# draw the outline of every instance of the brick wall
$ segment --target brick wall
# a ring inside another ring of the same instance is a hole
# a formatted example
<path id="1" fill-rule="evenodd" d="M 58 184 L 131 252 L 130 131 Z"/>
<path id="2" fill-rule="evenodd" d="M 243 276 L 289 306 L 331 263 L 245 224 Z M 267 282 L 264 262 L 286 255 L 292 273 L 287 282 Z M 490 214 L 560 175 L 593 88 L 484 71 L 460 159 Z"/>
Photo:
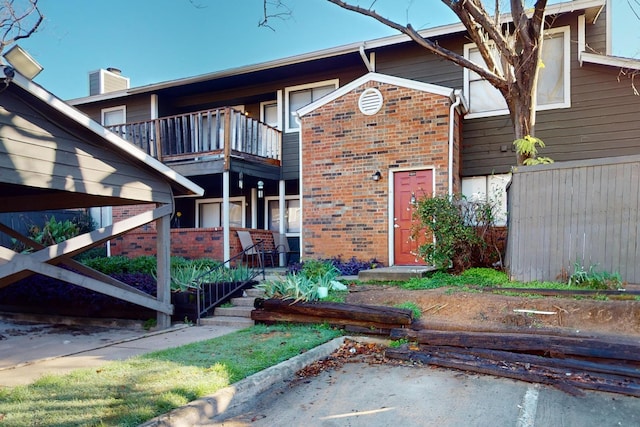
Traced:
<path id="1" fill-rule="evenodd" d="M 180 229 L 171 229 L 171 255 L 184 257 L 189 259 L 206 258 L 223 261 L 223 228 L 182 228 Z M 156 255 L 156 233 L 155 228 L 145 230 L 137 229 L 115 239 L 111 240 L 111 255 L 122 255 L 133 258 L 139 256 Z M 266 249 L 273 249 L 274 244 L 272 233 L 267 230 L 261 230 L 237 228 L 232 228 L 230 235 L 230 252 L 232 257 L 242 252 L 242 247 L 235 231 L 240 230 L 246 230 L 250 232 L 255 244 L 260 238 L 264 243 Z"/>
<path id="2" fill-rule="evenodd" d="M 303 247 L 301 253 L 303 258 L 315 258 L 341 255 L 348 258 L 354 256 L 360 259 L 376 258 L 386 263 L 389 259 L 388 238 L 389 174 L 391 170 L 433 168 L 436 193 L 441 194 L 448 192 L 448 151 L 450 98 L 443 96 L 377 82 L 369 82 L 306 115 L 302 120 L 303 206 Z M 366 116 L 358 110 L 358 98 L 367 87 L 376 87 L 381 91 L 384 101 L 382 109 L 376 115 Z M 459 166 L 460 120 L 457 118 L 454 154 L 454 191 L 460 188 L 458 173 Z M 375 171 L 381 171 L 383 179 L 376 182 L 370 178 Z"/>

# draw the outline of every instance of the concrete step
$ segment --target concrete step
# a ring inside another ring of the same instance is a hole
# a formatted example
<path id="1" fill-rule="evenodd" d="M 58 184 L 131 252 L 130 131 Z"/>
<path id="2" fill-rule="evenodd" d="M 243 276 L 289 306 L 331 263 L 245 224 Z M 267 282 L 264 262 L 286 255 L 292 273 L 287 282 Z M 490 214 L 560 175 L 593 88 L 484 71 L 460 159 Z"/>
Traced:
<path id="1" fill-rule="evenodd" d="M 241 317 L 249 318 L 253 310 L 253 306 L 236 306 L 232 307 L 216 307 L 214 311 L 214 317 L 220 316 L 224 316 Z"/>
<path id="2" fill-rule="evenodd" d="M 384 267 L 360 271 L 358 275 L 358 279 L 364 281 L 403 281 L 408 280 L 414 277 L 425 277 L 430 272 L 436 270 L 436 268 L 431 266 L 394 266 L 390 267 Z"/>
<path id="3" fill-rule="evenodd" d="M 230 303 L 237 307 L 241 306 L 246 307 L 253 307 L 254 305 L 255 297 L 241 297 L 239 298 L 231 298 Z"/>
<path id="4" fill-rule="evenodd" d="M 264 290 L 260 289 L 253 288 L 249 288 L 244 291 L 244 292 L 247 297 L 254 298 L 263 298 L 265 295 Z"/>
<path id="5" fill-rule="evenodd" d="M 217 326 L 225 326 L 244 327 L 248 327 L 252 326 L 256 323 L 249 318 L 244 317 L 226 316 L 213 316 L 215 317 L 200 318 L 200 325 Z"/>

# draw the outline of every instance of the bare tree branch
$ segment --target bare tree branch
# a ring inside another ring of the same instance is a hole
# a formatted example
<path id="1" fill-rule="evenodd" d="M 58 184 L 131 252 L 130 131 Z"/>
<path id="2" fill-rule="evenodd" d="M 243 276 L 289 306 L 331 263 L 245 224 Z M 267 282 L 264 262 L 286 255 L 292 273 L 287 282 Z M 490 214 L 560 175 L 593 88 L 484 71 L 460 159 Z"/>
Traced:
<path id="1" fill-rule="evenodd" d="M 631 1 L 633 0 L 631 0 L 627 0 L 627 2 L 631 10 L 639 21 L 640 19 L 640 0 L 634 0 L 632 1 L 634 2 L 636 6 L 633 5 Z"/>
<path id="2" fill-rule="evenodd" d="M 0 9 L 0 52 L 2 52 L 6 46 L 10 45 L 22 39 L 30 37 L 38 28 L 42 22 L 44 17 L 37 6 L 38 0 L 25 0 L 26 4 L 23 8 L 16 5 L 14 0 L 5 0 Z"/>
<path id="3" fill-rule="evenodd" d="M 344 9 L 349 10 L 371 17 L 384 24 L 399 31 L 408 36 L 415 42 L 429 51 L 462 67 L 467 68 L 477 73 L 497 87 L 506 85 L 502 77 L 486 68 L 475 63 L 462 56 L 439 45 L 428 39 L 423 38 L 410 24 L 404 26 L 382 16 L 372 9 L 367 9 L 357 6 L 349 4 L 341 0 L 328 0 L 328 1 L 341 7 Z"/>
<path id="4" fill-rule="evenodd" d="M 268 1 L 270 0 L 263 0 L 263 18 L 259 21 L 258 26 L 268 28 L 275 32 L 275 30 L 269 23 L 269 19 L 276 19 L 285 20 L 291 18 L 292 12 L 290 8 L 280 0 Z M 272 14 L 270 11 L 271 7 L 277 11 Z"/>

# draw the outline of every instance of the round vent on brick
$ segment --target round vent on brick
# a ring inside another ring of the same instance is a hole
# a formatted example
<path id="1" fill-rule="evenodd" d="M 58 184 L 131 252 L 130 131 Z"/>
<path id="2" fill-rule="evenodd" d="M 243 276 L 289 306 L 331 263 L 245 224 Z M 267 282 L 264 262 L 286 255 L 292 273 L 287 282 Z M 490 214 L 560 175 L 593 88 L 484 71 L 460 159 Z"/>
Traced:
<path id="1" fill-rule="evenodd" d="M 366 115 L 373 115 L 377 113 L 382 107 L 383 103 L 383 97 L 381 93 L 378 89 L 372 88 L 367 88 L 361 95 L 358 102 L 358 105 L 361 112 Z"/>

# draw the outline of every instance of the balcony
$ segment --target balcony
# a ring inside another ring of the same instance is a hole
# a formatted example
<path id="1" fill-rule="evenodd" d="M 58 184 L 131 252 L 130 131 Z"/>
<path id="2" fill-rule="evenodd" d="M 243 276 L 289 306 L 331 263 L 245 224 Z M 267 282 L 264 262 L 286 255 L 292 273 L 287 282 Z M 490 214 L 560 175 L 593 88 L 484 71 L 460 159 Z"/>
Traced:
<path id="1" fill-rule="evenodd" d="M 225 169 L 229 168 L 231 158 L 238 158 L 253 162 L 276 166 L 281 166 L 281 132 L 240 112 L 230 108 L 220 108 L 160 118 L 147 121 L 108 126 L 107 128 L 165 164 L 206 161 L 224 160 Z"/>

